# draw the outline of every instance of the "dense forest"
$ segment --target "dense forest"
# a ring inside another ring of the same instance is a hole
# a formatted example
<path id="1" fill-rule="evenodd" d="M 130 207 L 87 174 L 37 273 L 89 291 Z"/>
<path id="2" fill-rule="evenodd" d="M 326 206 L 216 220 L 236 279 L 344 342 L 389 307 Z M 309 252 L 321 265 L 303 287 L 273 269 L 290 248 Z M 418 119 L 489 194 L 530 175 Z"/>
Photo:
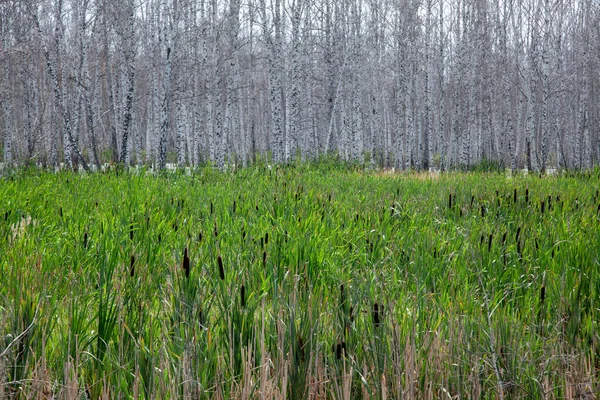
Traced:
<path id="1" fill-rule="evenodd" d="M 488 162 L 514 169 L 585 168 L 598 164 L 600 153 L 600 6 L 599 0 L 52 0 L 4 0 L 0 2 L 0 126 L 3 163 L 92 168 L 107 162 L 151 165 L 163 169 L 167 163 L 194 166 L 210 162 L 221 168 L 228 164 L 245 165 L 259 157 L 269 157 L 276 163 L 334 155 L 346 161 L 372 162 L 384 167 L 452 169 Z"/>

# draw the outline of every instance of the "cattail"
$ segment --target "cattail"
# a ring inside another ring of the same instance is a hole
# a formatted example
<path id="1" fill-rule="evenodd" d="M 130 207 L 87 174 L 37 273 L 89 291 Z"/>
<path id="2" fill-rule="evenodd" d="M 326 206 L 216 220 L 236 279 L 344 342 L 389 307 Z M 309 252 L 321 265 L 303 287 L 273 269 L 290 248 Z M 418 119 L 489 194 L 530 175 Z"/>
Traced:
<path id="1" fill-rule="evenodd" d="M 223 280 L 225 279 L 225 275 L 224 271 L 222 258 L 220 254 L 219 254 L 217 259 L 219 271 L 219 275 L 221 280 Z"/>
<path id="2" fill-rule="evenodd" d="M 6 211 L 4 216 L 5 222 L 8 220 L 9 215 L 9 211 Z"/>
<path id="3" fill-rule="evenodd" d="M 59 207 L 59 215 L 62 219 L 63 215 L 63 211 L 62 207 L 63 206 Z"/>
<path id="4" fill-rule="evenodd" d="M 216 221 L 214 224 L 214 236 L 217 237 L 218 235 L 218 229 Z"/>
<path id="5" fill-rule="evenodd" d="M 255 207 L 255 208 L 258 213 L 259 210 L 258 203 Z"/>
<path id="6" fill-rule="evenodd" d="M 351 306 L 349 311 L 350 321 L 350 322 L 354 322 L 354 310 L 353 306 Z"/>
<path id="7" fill-rule="evenodd" d="M 542 285 L 540 291 L 540 305 L 543 305 L 545 299 L 546 291 L 545 285 Z"/>
<path id="8" fill-rule="evenodd" d="M 88 231 L 84 232 L 83 245 L 84 249 L 87 249 L 88 237 L 88 233 L 86 232 Z"/>
<path id="9" fill-rule="evenodd" d="M 135 256 L 132 254 L 130 258 L 130 277 L 134 277 L 135 273 Z"/>
<path id="10" fill-rule="evenodd" d="M 515 242 L 519 243 L 519 239 L 521 231 L 521 227 L 519 226 L 517 229 L 517 231 L 515 237 Z"/>
<path id="11" fill-rule="evenodd" d="M 232 213 L 235 214 L 236 210 L 236 201 L 234 200 L 232 209 Z"/>
<path id="12" fill-rule="evenodd" d="M 183 265 L 183 270 L 184 268 L 186 278 L 189 278 L 190 272 L 190 260 L 188 254 L 188 249 L 186 246 L 184 250 Z"/>
<path id="13" fill-rule="evenodd" d="M 502 240 L 502 245 L 504 245 L 506 241 L 507 236 L 507 232 L 506 231 L 503 235 Z"/>
<path id="14" fill-rule="evenodd" d="M 516 204 L 517 202 L 517 190 L 515 187 L 513 194 L 513 203 Z"/>
<path id="15" fill-rule="evenodd" d="M 159 232 L 157 239 L 160 244 L 162 237 L 160 233 Z"/>
<path id="16" fill-rule="evenodd" d="M 132 222 L 130 225 L 130 233 L 129 231 L 130 240 L 133 240 L 134 235 L 133 224 Z"/>
<path id="17" fill-rule="evenodd" d="M 150 216 L 148 215 L 146 218 L 146 229 L 150 228 L 149 227 L 150 220 Z"/>
<path id="18" fill-rule="evenodd" d="M 266 267 L 267 254 L 266 251 L 263 251 L 263 258 L 262 256 L 263 267 Z"/>
<path id="19" fill-rule="evenodd" d="M 260 246 L 263 250 L 264 248 L 264 237 L 261 237 L 260 240 Z"/>
<path id="20" fill-rule="evenodd" d="M 545 206 L 545 202 L 543 201 L 541 201 L 541 212 L 542 216 L 544 214 Z"/>
<path id="21" fill-rule="evenodd" d="M 203 233 L 201 232 L 199 232 L 197 242 L 200 243 L 202 242 L 203 237 Z"/>
<path id="22" fill-rule="evenodd" d="M 178 225 L 175 221 L 172 226 L 175 233 L 176 232 L 178 231 Z"/>
<path id="23" fill-rule="evenodd" d="M 474 207 L 473 206 L 474 200 L 474 195 L 472 195 L 471 198 L 470 204 L 470 208 Z"/>
<path id="24" fill-rule="evenodd" d="M 340 359 L 342 358 L 342 344 L 340 343 L 339 342 L 335 348 L 335 358 L 339 360 Z"/>
<path id="25" fill-rule="evenodd" d="M 245 240 L 246 234 L 245 228 L 242 228 L 242 240 Z"/>
<path id="26" fill-rule="evenodd" d="M 265 242 L 264 240 L 265 245 L 267 245 L 269 240 L 269 234 L 270 233 L 266 232 L 265 237 Z"/>
<path id="27" fill-rule="evenodd" d="M 379 306 L 376 302 L 373 306 L 373 322 L 376 327 L 379 327 L 381 322 L 380 320 L 379 307 Z"/>
<path id="28" fill-rule="evenodd" d="M 336 359 L 339 360 L 341 359 L 342 351 L 342 347 L 341 343 L 338 343 L 336 347 Z"/>
<path id="29" fill-rule="evenodd" d="M 211 200 L 210 205 L 210 212 L 211 216 L 213 214 L 214 210 L 213 202 Z"/>
<path id="30" fill-rule="evenodd" d="M 449 193 L 448 202 L 448 208 L 451 209 L 452 209 L 452 193 Z"/>
<path id="31" fill-rule="evenodd" d="M 245 308 L 246 303 L 245 300 L 245 287 L 242 283 L 242 285 L 240 289 L 240 303 L 242 308 Z"/>
<path id="32" fill-rule="evenodd" d="M 493 235 L 491 232 L 488 239 L 488 252 L 490 252 L 491 251 Z"/>
<path id="33" fill-rule="evenodd" d="M 525 201 L 528 205 L 529 201 L 529 188 L 526 188 L 525 197 Z"/>
<path id="34" fill-rule="evenodd" d="M 484 218 L 485 216 L 485 209 L 484 205 L 481 205 L 481 217 Z"/>

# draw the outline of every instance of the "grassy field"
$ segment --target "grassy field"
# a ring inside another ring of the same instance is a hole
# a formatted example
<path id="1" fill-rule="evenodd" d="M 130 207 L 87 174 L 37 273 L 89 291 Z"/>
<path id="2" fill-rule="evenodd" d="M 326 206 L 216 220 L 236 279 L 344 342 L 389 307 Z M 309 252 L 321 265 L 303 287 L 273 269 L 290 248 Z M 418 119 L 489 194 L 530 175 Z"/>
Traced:
<path id="1" fill-rule="evenodd" d="M 255 167 L 225 174 L 208 169 L 160 176 L 116 173 L 85 175 L 24 172 L 0 179 L 0 398 L 123 399 L 214 398 L 318 399 L 484 398 L 593 398 L 599 391 L 600 349 L 598 325 L 600 290 L 600 170 L 575 176 L 529 177 L 493 173 L 399 174 L 353 171 L 322 166 L 281 168 Z"/>

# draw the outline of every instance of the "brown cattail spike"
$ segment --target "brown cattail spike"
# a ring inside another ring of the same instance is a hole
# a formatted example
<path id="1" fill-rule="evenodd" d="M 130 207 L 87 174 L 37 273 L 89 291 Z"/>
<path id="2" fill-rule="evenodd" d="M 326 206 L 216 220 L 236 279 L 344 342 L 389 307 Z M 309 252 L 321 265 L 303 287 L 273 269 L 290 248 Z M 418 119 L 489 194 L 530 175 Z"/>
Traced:
<path id="1" fill-rule="evenodd" d="M 545 285 L 542 285 L 540 291 L 540 305 L 543 305 L 545 299 L 546 291 Z"/>
<path id="2" fill-rule="evenodd" d="M 267 266 L 266 265 L 267 254 L 266 251 L 263 251 L 263 257 L 262 259 L 263 263 L 263 267 Z"/>
<path id="3" fill-rule="evenodd" d="M 448 208 L 451 209 L 452 209 L 452 193 L 449 193 L 448 202 Z"/>
<path id="4" fill-rule="evenodd" d="M 84 249 L 87 249 L 88 237 L 88 233 L 86 232 L 84 232 L 83 245 Z"/>
<path id="5" fill-rule="evenodd" d="M 373 306 L 373 322 L 376 328 L 380 326 L 380 323 L 379 306 L 376 302 Z"/>
<path id="6" fill-rule="evenodd" d="M 221 280 L 223 280 L 225 279 L 225 275 L 224 271 L 222 258 L 221 255 L 218 255 L 217 262 L 218 262 L 219 274 Z"/>
<path id="7" fill-rule="evenodd" d="M 513 203 L 516 204 L 517 200 L 517 190 L 515 187 L 513 194 Z"/>
<path id="8" fill-rule="evenodd" d="M 541 213 L 543 216 L 545 209 L 545 202 L 543 201 L 541 201 L 541 206 L 540 211 L 541 209 Z"/>
<path id="9" fill-rule="evenodd" d="M 246 303 L 245 298 L 245 285 L 242 284 L 241 288 L 240 289 L 240 303 L 242 308 L 245 308 Z"/>
<path id="10" fill-rule="evenodd" d="M 186 278 L 189 278 L 190 272 L 190 260 L 188 254 L 188 249 L 186 246 L 184 250 L 183 265 L 183 270 L 184 268 Z"/>
<path id="11" fill-rule="evenodd" d="M 490 234 L 488 240 L 488 252 L 492 251 L 491 250 L 493 237 L 493 234 Z"/>
<path id="12" fill-rule="evenodd" d="M 132 254 L 130 258 L 130 277 L 133 277 L 135 274 L 135 256 Z"/>

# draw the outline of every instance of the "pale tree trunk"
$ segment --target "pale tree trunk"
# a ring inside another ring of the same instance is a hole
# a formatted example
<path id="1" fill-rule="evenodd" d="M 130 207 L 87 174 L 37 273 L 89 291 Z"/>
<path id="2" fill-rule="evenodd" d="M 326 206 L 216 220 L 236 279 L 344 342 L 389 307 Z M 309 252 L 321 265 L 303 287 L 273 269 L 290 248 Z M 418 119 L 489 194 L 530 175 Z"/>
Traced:
<path id="1" fill-rule="evenodd" d="M 127 78 L 127 89 L 125 101 L 125 106 L 123 114 L 122 139 L 122 144 L 120 158 L 121 163 L 128 165 L 130 157 L 129 150 L 129 139 L 133 117 L 133 99 L 135 87 L 135 6 L 133 0 L 128 0 L 125 7 L 127 15 L 126 26 L 123 33 L 122 42 L 124 49 Z"/>
<path id="2" fill-rule="evenodd" d="M 56 81 L 56 85 L 58 92 L 58 96 L 55 95 L 55 102 L 59 99 L 61 103 L 56 105 L 62 115 L 63 109 L 65 112 L 69 109 L 65 106 L 66 98 L 66 76 L 63 53 L 63 24 L 62 20 L 63 16 L 63 0 L 57 0 L 56 4 L 55 13 L 54 41 L 55 53 L 54 62 L 51 61 L 50 53 L 48 51 L 48 64 L 54 64 L 57 77 Z M 70 170 L 73 166 L 72 154 L 72 146 L 73 144 L 67 131 L 71 129 L 71 121 L 69 115 L 69 127 L 63 125 L 63 144 L 64 160 Z M 40 39 L 43 40 L 43 35 L 41 29 L 39 31 Z M 60 73 L 60 83 L 57 79 Z"/>
<path id="3" fill-rule="evenodd" d="M 544 0 L 543 13 L 544 22 L 543 27 L 542 59 L 541 74 L 542 84 L 541 127 L 540 166 L 541 171 L 545 172 L 547 164 L 548 154 L 548 139 L 550 125 L 549 121 L 550 117 L 549 112 L 550 90 L 549 69 L 550 56 L 549 54 L 550 38 L 550 23 L 551 13 L 549 0 Z"/>
<path id="4" fill-rule="evenodd" d="M 425 56 L 423 90 L 425 99 L 424 114 L 424 130 L 423 135 L 424 141 L 423 152 L 423 169 L 428 170 L 433 166 L 432 158 L 433 154 L 433 141 L 432 104 L 430 86 L 431 41 L 431 34 L 432 24 L 431 20 L 432 8 L 432 0 L 427 0 L 426 7 L 425 30 Z"/>
<path id="5" fill-rule="evenodd" d="M 6 94 L 4 99 L 2 102 L 2 106 L 4 126 L 4 134 L 3 149 L 4 149 L 3 160 L 6 167 L 12 164 L 13 160 L 12 150 L 13 138 L 12 128 L 10 123 L 11 119 L 11 109 L 9 96 L 8 89 L 8 82 L 10 82 L 10 72 L 8 63 L 5 63 L 4 68 L 5 82 L 6 88 L 1 88 Z"/>
<path id="6" fill-rule="evenodd" d="M 532 48 L 530 51 L 530 69 L 528 73 L 527 114 L 527 130 L 526 153 L 526 157 L 528 162 L 527 169 L 537 170 L 539 169 L 537 148 L 537 128 L 535 118 L 538 105 L 536 99 L 536 89 L 537 47 L 537 35 L 536 30 L 532 32 L 531 44 Z"/>
<path id="7" fill-rule="evenodd" d="M 584 15 L 586 8 L 582 6 L 581 24 L 580 28 L 583 33 L 583 42 L 581 46 L 581 56 L 582 76 L 580 80 L 578 120 L 576 135 L 574 156 L 575 160 L 575 168 L 582 169 L 588 169 L 591 165 L 591 144 L 589 126 L 588 104 L 590 95 L 589 74 L 591 59 L 589 44 L 590 40 L 588 30 L 587 22 L 588 16 Z"/>
<path id="8" fill-rule="evenodd" d="M 172 60 L 172 21 L 170 21 L 170 14 L 167 10 L 167 0 L 162 0 L 162 11 L 160 27 L 162 38 L 159 47 L 165 54 L 165 68 L 163 76 L 162 99 L 160 117 L 160 129 L 157 156 L 158 156 L 157 167 L 162 170 L 166 167 L 167 149 L 167 139 L 169 128 L 169 118 L 171 98 L 171 82 Z"/>
<path id="9" fill-rule="evenodd" d="M 439 96 L 438 125 L 438 146 L 440 164 L 439 167 L 446 170 L 448 161 L 447 158 L 447 148 L 445 136 L 445 76 L 444 78 L 445 72 L 444 37 L 445 33 L 444 28 L 444 1 L 440 0 L 439 4 L 438 37 L 439 41 L 438 56 L 438 74 Z"/>
<path id="10" fill-rule="evenodd" d="M 355 0 L 350 4 L 351 10 L 351 43 L 352 65 L 352 76 L 350 84 L 350 99 L 349 103 L 351 113 L 349 117 L 351 146 L 349 149 L 352 160 L 361 160 L 364 149 L 364 135 L 362 111 L 361 90 L 360 84 L 362 80 L 360 64 L 362 60 L 361 48 L 360 47 L 362 33 L 361 26 L 362 14 L 361 16 L 362 4 L 361 0 Z"/>
<path id="11" fill-rule="evenodd" d="M 516 172 L 518 159 L 521 155 L 521 135 L 519 135 L 518 131 L 526 132 L 527 128 L 523 126 L 522 119 L 523 121 L 524 96 L 521 92 L 522 82 L 522 75 L 520 70 L 521 64 L 522 32 L 521 33 L 522 19 L 522 9 L 519 4 L 517 7 L 518 13 L 515 17 L 515 12 L 511 13 L 511 22 L 512 30 L 516 43 L 513 56 L 515 68 L 509 73 L 513 76 L 512 81 L 514 85 L 518 88 L 518 104 L 516 122 L 517 127 L 514 131 L 512 136 L 514 143 L 514 148 L 511 154 L 511 170 Z"/>
<path id="12" fill-rule="evenodd" d="M 229 38 L 229 69 L 227 77 L 226 88 L 225 121 L 223 128 L 223 145 L 228 154 L 233 150 L 226 146 L 229 142 L 237 142 L 237 136 L 240 134 L 238 128 L 239 107 L 238 92 L 238 87 L 240 83 L 239 73 L 238 56 L 239 40 L 238 36 L 240 27 L 239 19 L 240 5 L 240 0 L 230 0 L 229 5 L 229 28 L 228 32 Z"/>
<path id="13" fill-rule="evenodd" d="M 269 19 L 267 15 L 265 0 L 261 0 L 261 7 L 263 34 L 267 50 L 267 55 L 269 86 L 269 90 L 272 142 L 273 162 L 278 163 L 285 161 L 285 149 L 283 123 L 282 81 L 281 72 L 283 70 L 282 45 L 281 0 L 274 0 L 274 5 L 272 2 L 272 26 L 274 33 L 273 35 L 269 28 Z"/>
<path id="14" fill-rule="evenodd" d="M 86 171 L 90 170 L 87 163 L 80 152 L 76 142 L 73 140 L 70 115 L 65 108 L 63 97 L 59 86 L 58 79 L 55 68 L 51 60 L 49 52 L 44 42 L 44 37 L 39 22 L 38 18 L 34 11 L 30 11 L 36 29 L 39 36 L 45 59 L 48 72 L 50 76 L 53 88 L 56 105 L 63 120 L 66 139 L 70 146 L 69 150 L 74 152 L 77 157 Z"/>
<path id="15" fill-rule="evenodd" d="M 289 106 L 290 113 L 288 134 L 289 134 L 288 146 L 286 146 L 286 159 L 291 160 L 289 159 L 294 158 L 299 147 L 299 141 L 298 137 L 300 132 L 301 114 L 300 89 L 301 83 L 301 47 L 300 26 L 302 14 L 304 7 L 305 0 L 293 0 L 292 5 L 292 13 L 291 62 L 291 82 Z"/>

